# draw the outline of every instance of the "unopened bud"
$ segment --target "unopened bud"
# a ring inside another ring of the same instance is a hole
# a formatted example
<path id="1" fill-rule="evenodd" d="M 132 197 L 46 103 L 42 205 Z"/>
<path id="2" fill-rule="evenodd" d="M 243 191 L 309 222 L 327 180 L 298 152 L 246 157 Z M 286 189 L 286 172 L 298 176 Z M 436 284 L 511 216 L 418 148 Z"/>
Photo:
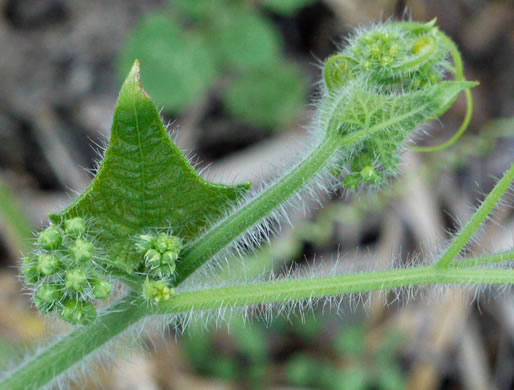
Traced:
<path id="1" fill-rule="evenodd" d="M 66 233 L 74 237 L 77 237 L 85 233 L 86 229 L 86 225 L 84 219 L 80 217 L 76 217 L 65 221 L 64 224 L 64 229 Z"/>
<path id="2" fill-rule="evenodd" d="M 59 248 L 62 242 L 62 234 L 56 226 L 52 225 L 40 232 L 37 242 L 43 249 L 51 250 Z"/>
<path id="3" fill-rule="evenodd" d="M 61 265 L 60 261 L 56 256 L 48 254 L 41 254 L 38 259 L 37 267 L 38 271 L 45 275 L 51 275 L 57 272 Z"/>
<path id="4" fill-rule="evenodd" d="M 141 235 L 137 238 L 136 245 L 136 250 L 140 253 L 144 253 L 150 249 L 151 249 L 154 244 L 155 240 L 155 236 L 148 234 L 143 234 L 145 235 Z"/>
<path id="5" fill-rule="evenodd" d="M 78 238 L 77 238 L 74 243 L 70 248 L 70 251 L 76 260 L 81 263 L 85 263 L 91 260 L 94 254 L 94 246 L 91 242 Z"/>
<path id="6" fill-rule="evenodd" d="M 65 279 L 65 287 L 78 292 L 82 291 L 87 282 L 87 278 L 83 271 L 79 269 L 73 269 L 66 272 Z"/>
<path id="7" fill-rule="evenodd" d="M 160 233 L 162 234 L 159 234 L 155 241 L 154 248 L 161 253 L 163 253 L 167 250 L 168 246 L 168 236 L 164 233 Z"/>
<path id="8" fill-rule="evenodd" d="M 149 249 L 145 254 L 145 257 L 144 255 L 146 261 L 149 266 L 154 267 L 159 266 L 161 261 L 161 255 L 157 250 L 153 249 Z"/>
<path id="9" fill-rule="evenodd" d="M 62 319 L 75 325 L 79 324 L 84 325 L 91 323 L 96 319 L 96 310 L 94 306 L 89 302 L 83 302 L 69 301 L 65 303 L 60 315 Z"/>
<path id="10" fill-rule="evenodd" d="M 37 268 L 37 259 L 36 259 L 32 257 L 28 257 L 23 259 L 22 270 L 24 276 L 25 284 L 30 285 L 34 284 L 39 281 L 40 278 L 40 274 Z"/>
<path id="11" fill-rule="evenodd" d="M 98 279 L 93 282 L 93 293 L 94 297 L 100 299 L 104 299 L 108 297 L 109 296 L 112 289 L 112 285 L 109 281 L 102 279 Z"/>
<path id="12" fill-rule="evenodd" d="M 36 306 L 40 312 L 48 312 L 52 310 L 57 302 L 62 298 L 62 292 L 60 286 L 53 284 L 48 284 L 44 283 L 39 287 L 34 296 L 34 302 Z"/>
<path id="13" fill-rule="evenodd" d="M 143 286 L 143 297 L 148 300 L 153 300 L 157 303 L 162 300 L 167 301 L 171 296 L 174 292 L 174 290 L 168 287 L 164 281 L 152 281 L 147 278 Z"/>
<path id="14" fill-rule="evenodd" d="M 162 253 L 161 262 L 163 264 L 174 264 L 178 257 L 178 253 L 170 251 L 169 251 Z"/>
<path id="15" fill-rule="evenodd" d="M 368 183 L 372 183 L 376 181 L 378 177 L 376 170 L 371 166 L 366 166 L 360 171 L 360 175 L 363 180 Z"/>

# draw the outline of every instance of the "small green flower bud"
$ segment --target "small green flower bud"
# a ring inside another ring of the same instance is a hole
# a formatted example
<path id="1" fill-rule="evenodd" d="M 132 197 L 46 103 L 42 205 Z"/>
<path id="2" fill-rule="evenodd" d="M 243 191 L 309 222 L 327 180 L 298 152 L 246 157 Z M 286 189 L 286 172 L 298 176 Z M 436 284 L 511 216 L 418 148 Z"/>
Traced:
<path id="1" fill-rule="evenodd" d="M 178 256 L 182 250 L 183 249 L 183 245 L 182 241 L 179 237 L 171 236 L 168 238 L 167 245 L 167 251 L 175 253 Z"/>
<path id="2" fill-rule="evenodd" d="M 96 310 L 94 306 L 89 302 L 85 302 L 67 301 L 59 314 L 62 319 L 75 325 L 79 324 L 84 325 L 94 322 L 96 318 Z"/>
<path id="3" fill-rule="evenodd" d="M 91 242 L 78 238 L 77 238 L 74 243 L 70 248 L 70 252 L 71 252 L 73 256 L 78 262 L 83 263 L 87 262 L 91 260 L 94 254 L 94 246 Z"/>
<path id="4" fill-rule="evenodd" d="M 386 66 L 391 65 L 393 61 L 393 58 L 389 56 L 385 55 L 381 57 L 380 61 L 381 65 Z"/>
<path id="5" fill-rule="evenodd" d="M 371 56 L 376 58 L 381 54 L 381 50 L 378 44 L 377 43 L 373 43 L 375 44 L 372 44 L 369 50 Z"/>
<path id="6" fill-rule="evenodd" d="M 375 169 L 371 166 L 365 166 L 360 172 L 360 176 L 365 182 L 370 183 L 374 182 L 378 179 L 378 175 Z"/>
<path id="7" fill-rule="evenodd" d="M 86 225 L 84 219 L 80 217 L 76 217 L 65 221 L 64 224 L 64 228 L 65 232 L 73 237 L 77 237 L 85 233 L 86 229 Z"/>
<path id="8" fill-rule="evenodd" d="M 148 300 L 153 300 L 157 303 L 162 300 L 167 301 L 171 296 L 174 292 L 174 290 L 168 287 L 164 281 L 152 281 L 147 278 L 143 286 L 143 297 Z"/>
<path id="9" fill-rule="evenodd" d="M 168 248 L 168 238 L 169 236 L 164 233 L 160 233 L 162 234 L 159 234 L 155 241 L 154 248 L 161 253 L 164 253 Z"/>
<path id="10" fill-rule="evenodd" d="M 57 302 L 62 298 L 62 294 L 61 287 L 55 284 L 48 284 L 44 283 L 39 287 L 34 296 L 34 302 L 39 311 L 43 313 L 51 311 L 54 307 Z"/>
<path id="11" fill-rule="evenodd" d="M 137 238 L 136 245 L 136 250 L 140 253 L 144 253 L 153 247 L 153 246 L 155 242 L 155 236 L 148 234 L 143 234 L 145 235 L 141 235 Z"/>
<path id="12" fill-rule="evenodd" d="M 162 254 L 161 261 L 162 264 L 174 264 L 178 257 L 178 253 L 170 251 L 167 251 Z"/>
<path id="13" fill-rule="evenodd" d="M 152 267 L 156 267 L 160 265 L 161 261 L 161 255 L 157 250 L 153 249 L 149 249 L 145 254 L 145 259 L 148 265 Z"/>
<path id="14" fill-rule="evenodd" d="M 40 274 L 37 268 L 37 259 L 36 259 L 32 257 L 28 257 L 23 259 L 22 270 L 24 276 L 25 284 L 30 285 L 34 284 L 40 280 Z"/>
<path id="15" fill-rule="evenodd" d="M 62 293 L 61 288 L 59 285 L 55 284 L 51 284 L 43 283 L 38 289 L 36 293 L 36 296 L 41 299 L 47 302 L 53 302 L 57 301 L 62 297 Z"/>
<path id="16" fill-rule="evenodd" d="M 61 262 L 56 256 L 48 254 L 41 254 L 38 258 L 37 268 L 39 272 L 45 275 L 51 275 L 57 272 L 61 266 Z"/>
<path id="17" fill-rule="evenodd" d="M 59 229 L 56 226 L 52 225 L 41 231 L 37 241 L 38 245 L 47 250 L 51 250 L 59 248 L 62 242 L 62 235 Z"/>
<path id="18" fill-rule="evenodd" d="M 159 267 L 158 272 L 159 277 L 168 276 L 173 275 L 175 271 L 176 268 L 176 264 L 174 263 L 170 264 L 164 264 Z"/>
<path id="19" fill-rule="evenodd" d="M 104 299 L 108 297 L 109 296 L 112 289 L 112 285 L 109 281 L 102 279 L 97 279 L 92 283 L 93 285 L 93 293 L 94 297 L 100 299 Z"/>
<path id="20" fill-rule="evenodd" d="M 78 269 L 72 269 L 67 271 L 65 277 L 65 287 L 78 292 L 82 291 L 85 286 L 87 282 L 87 278 L 85 274 L 82 270 Z"/>
<path id="21" fill-rule="evenodd" d="M 395 43 L 396 44 L 392 44 L 389 49 L 389 54 L 391 57 L 395 57 L 399 54 L 400 50 L 400 49 L 399 45 Z"/>

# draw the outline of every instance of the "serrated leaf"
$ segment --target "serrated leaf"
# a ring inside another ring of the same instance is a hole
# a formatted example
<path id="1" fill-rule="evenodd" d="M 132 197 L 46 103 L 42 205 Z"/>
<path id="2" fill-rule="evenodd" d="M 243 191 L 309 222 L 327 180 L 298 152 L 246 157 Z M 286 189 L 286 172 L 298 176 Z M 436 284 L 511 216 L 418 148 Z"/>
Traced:
<path id="1" fill-rule="evenodd" d="M 209 183 L 197 174 L 168 136 L 153 102 L 142 88 L 139 81 L 139 65 L 136 60 L 122 87 L 114 115 L 110 143 L 98 173 L 86 191 L 68 209 L 50 218 L 55 222 L 75 216 L 81 216 L 93 221 L 98 240 L 103 243 L 111 261 L 115 266 L 128 270 L 135 268 L 140 260 L 134 253 L 133 235 L 151 227 L 170 228 L 174 234 L 186 240 L 192 240 L 206 224 L 217 219 L 248 189 L 248 185 L 231 186 Z"/>
<path id="2" fill-rule="evenodd" d="M 307 89 L 305 77 L 295 66 L 284 63 L 279 63 L 272 66 L 263 67 L 247 73 L 238 79 L 234 80 L 224 92 L 223 101 L 228 111 L 237 118 L 258 126 L 271 127 L 283 127 L 293 121 L 302 109 L 307 95 Z"/>
<path id="3" fill-rule="evenodd" d="M 302 8 L 309 5 L 313 4 L 316 0 L 260 0 L 261 4 L 265 7 L 274 12 L 278 14 L 287 15 L 291 15 L 295 13 Z"/>
<path id="4" fill-rule="evenodd" d="M 200 36 L 185 31 L 173 21 L 171 15 L 156 15 L 148 15 L 130 34 L 122 50 L 119 64 L 120 74 L 125 75 L 136 58 L 145 64 L 141 77 L 147 89 L 157 103 L 163 105 L 168 111 L 180 112 L 190 105 L 206 91 L 217 77 L 217 70 L 214 62 L 209 53 L 203 40 Z"/>
<path id="5" fill-rule="evenodd" d="M 212 52 L 218 58 L 218 62 L 221 66 L 241 70 L 250 69 L 275 63 L 280 56 L 281 42 L 280 36 L 272 24 L 266 19 L 250 8 L 242 5 L 226 7 L 222 12 L 218 12 L 212 20 L 208 34 Z"/>

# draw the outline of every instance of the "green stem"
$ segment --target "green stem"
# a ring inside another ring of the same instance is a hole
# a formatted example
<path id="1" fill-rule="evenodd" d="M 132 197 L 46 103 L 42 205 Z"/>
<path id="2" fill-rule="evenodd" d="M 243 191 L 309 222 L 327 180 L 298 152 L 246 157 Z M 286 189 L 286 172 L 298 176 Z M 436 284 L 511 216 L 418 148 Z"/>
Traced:
<path id="1" fill-rule="evenodd" d="M 218 309 L 222 307 L 235 307 L 260 304 L 283 303 L 327 296 L 337 296 L 350 293 L 357 293 L 433 284 L 491 284 L 514 285 L 514 270 L 437 268 L 433 266 L 397 270 L 372 272 L 305 279 L 287 280 L 178 293 L 171 300 L 158 304 L 153 311 L 154 314 L 170 314 L 193 311 Z M 0 390 L 17 390 L 37 388 L 45 385 L 97 349 L 151 312 L 151 308 L 142 300 L 129 295 L 91 325 L 78 328 L 24 364 L 0 385 Z"/>
<path id="2" fill-rule="evenodd" d="M 456 259 L 458 260 L 450 265 L 459 268 L 474 267 L 482 265 L 487 265 L 509 261 L 514 260 L 514 250 L 507 251 L 495 254 L 481 256 L 474 258 L 470 258 Z"/>
<path id="3" fill-rule="evenodd" d="M 177 265 L 175 285 L 179 284 L 198 268 L 227 246 L 234 240 L 272 212 L 305 186 L 323 169 L 341 146 L 341 138 L 327 137 L 298 165 L 282 178 L 250 202 L 243 206 L 225 219 L 213 229 L 201 237 L 184 250 L 180 261 Z"/>
<path id="4" fill-rule="evenodd" d="M 450 246 L 437 263 L 436 266 L 441 268 L 446 267 L 452 262 L 471 237 L 491 212 L 514 180 L 514 163 L 505 174 L 497 183 L 491 192 L 486 198 L 463 229 L 459 233 L 455 238 Z"/>
<path id="5" fill-rule="evenodd" d="M 0 390 L 18 390 L 37 389 L 49 383 L 109 341 L 148 314 L 147 306 L 142 299 L 130 294 L 119 302 L 112 305 L 106 313 L 98 318 L 93 324 L 76 328 L 66 335 L 20 366 L 10 376 L 0 383 Z"/>
<path id="6" fill-rule="evenodd" d="M 437 284 L 491 284 L 514 285 L 514 270 L 474 269 L 443 269 L 432 266 L 427 266 L 398 270 L 372 272 L 304 279 L 275 281 L 246 285 L 201 290 L 189 292 L 178 293 L 170 300 L 159 304 L 156 309 L 156 314 L 169 314 L 192 311 L 217 309 L 225 307 L 233 307 L 277 303 L 289 303 L 295 301 L 328 296 L 337 296 L 350 293 L 360 293 L 397 288 Z"/>

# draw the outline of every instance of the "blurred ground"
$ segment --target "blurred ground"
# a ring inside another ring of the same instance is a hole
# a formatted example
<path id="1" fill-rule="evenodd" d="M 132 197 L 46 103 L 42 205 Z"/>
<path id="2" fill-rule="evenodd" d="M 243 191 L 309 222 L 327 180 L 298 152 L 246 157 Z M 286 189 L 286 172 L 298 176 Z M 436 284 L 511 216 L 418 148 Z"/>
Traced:
<path id="1" fill-rule="evenodd" d="M 257 388 L 290 389 L 304 387 L 326 389 L 510 389 L 514 387 L 514 297 L 494 292 L 471 304 L 469 291 L 454 290 L 448 295 L 429 292 L 413 301 L 389 296 L 390 308 L 384 307 L 384 297 L 370 296 L 366 310 L 346 308 L 343 318 L 320 314 L 306 320 L 274 321 L 268 329 L 258 323 L 246 329 L 235 323 L 231 336 L 223 329 L 213 333 L 199 332 L 175 339 L 173 334 L 150 348 L 148 354 L 137 353 L 100 375 L 98 389 L 220 389 Z M 315 260 L 319 266 L 330 267 L 338 252 L 344 254 L 343 266 L 368 267 L 388 264 L 392 256 L 405 260 L 412 251 L 431 253 L 456 225 L 456 220 L 466 220 L 474 207 L 514 159 L 514 7 L 511 1 L 456 0 L 452 1 L 327 0 L 314 2 L 291 16 L 261 11 L 281 31 L 285 56 L 299 65 L 313 82 L 318 79 L 317 59 L 324 59 L 353 27 L 392 17 L 428 21 L 437 16 L 437 24 L 456 41 L 463 53 L 467 78 L 482 83 L 473 92 L 476 107 L 468 135 L 453 148 L 435 155 L 405 154 L 404 176 L 380 197 L 369 200 L 334 197 L 324 200 L 328 209 L 314 211 L 305 222 L 295 215 L 299 229 L 293 232 L 287 227 L 270 252 L 277 262 L 276 273 L 287 260 L 307 267 Z M 166 1 L 101 0 L 0 0 L 0 192 L 0 365 L 47 332 L 25 296 L 15 274 L 20 251 L 27 246 L 27 231 L 46 224 L 46 214 L 68 204 L 88 184 L 96 156 L 94 144 L 102 144 L 107 136 L 120 83 L 115 61 L 130 30 L 145 13 L 164 8 Z M 195 152 L 202 166 L 210 165 L 210 179 L 258 182 L 273 175 L 272 166 L 279 164 L 305 135 L 303 128 L 311 114 L 308 107 L 287 130 L 266 129 L 243 124 L 226 116 L 215 91 L 204 103 L 180 116 L 165 115 L 175 125 L 178 146 Z M 472 251 L 478 254 L 513 247 L 514 218 L 512 208 L 501 211 L 484 229 Z M 461 98 L 441 121 L 430 128 L 434 136 L 425 143 L 437 144 L 452 136 L 466 111 Z M 309 383 L 308 367 L 317 367 L 329 380 Z M 382 347 L 394 332 L 402 335 L 391 347 Z M 29 222 L 9 207 L 13 198 Z M 207 354 L 217 365 L 204 361 Z M 383 361 L 395 361 L 392 368 Z"/>

